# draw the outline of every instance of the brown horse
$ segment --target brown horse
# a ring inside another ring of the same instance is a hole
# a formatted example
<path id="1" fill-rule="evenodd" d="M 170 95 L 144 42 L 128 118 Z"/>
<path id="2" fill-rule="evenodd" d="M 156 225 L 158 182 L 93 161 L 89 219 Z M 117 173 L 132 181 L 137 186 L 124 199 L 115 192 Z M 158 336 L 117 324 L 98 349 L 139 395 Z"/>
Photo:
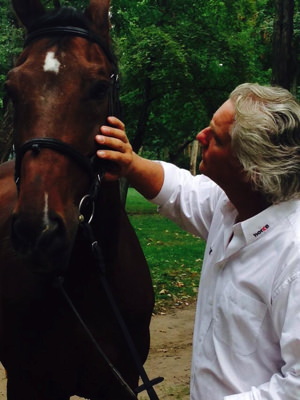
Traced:
<path id="1" fill-rule="evenodd" d="M 82 227 L 83 220 L 91 219 L 90 227 L 103 254 L 106 280 L 127 326 L 140 358 L 144 363 L 149 349 L 149 326 L 153 305 L 153 293 L 150 275 L 138 241 L 121 204 L 118 183 L 100 182 L 104 167 L 92 162 L 96 147 L 94 138 L 101 125 L 106 123 L 117 71 L 115 61 L 110 49 L 109 24 L 109 0 L 92 0 L 84 14 L 69 7 L 46 13 L 40 0 L 13 0 L 13 7 L 28 33 L 24 49 L 15 66 L 9 73 L 6 86 L 14 106 L 14 142 L 17 159 L 0 165 L 0 359 L 8 373 L 7 396 L 9 400 L 67 400 L 74 394 L 94 400 L 125 400 L 133 398 L 108 366 L 106 358 L 101 356 L 77 319 L 65 297 L 55 284 L 57 277 L 63 277 L 63 287 L 99 346 L 130 388 L 135 389 L 138 385 L 139 373 L 101 283 L 99 266 Z M 84 197 L 83 205 L 78 206 Z"/>

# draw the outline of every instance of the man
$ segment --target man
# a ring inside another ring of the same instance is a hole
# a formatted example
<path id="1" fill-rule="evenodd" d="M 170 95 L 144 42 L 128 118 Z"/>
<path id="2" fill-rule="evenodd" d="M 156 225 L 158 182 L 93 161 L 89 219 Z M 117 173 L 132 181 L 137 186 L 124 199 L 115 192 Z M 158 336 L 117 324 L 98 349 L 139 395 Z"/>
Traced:
<path id="1" fill-rule="evenodd" d="M 254 84 L 243 84 L 236 88 L 225 103 L 216 111 L 209 125 L 196 136 L 203 148 L 202 160 L 199 167 L 202 174 L 195 177 L 171 164 L 143 159 L 134 153 L 124 131 L 124 125 L 115 118 L 108 118 L 113 127 L 101 127 L 101 134 L 96 137 L 97 143 L 107 145 L 113 150 L 98 150 L 99 158 L 115 161 L 119 167 L 119 176 L 126 176 L 133 187 L 153 202 L 158 204 L 160 212 L 190 232 L 203 238 L 207 241 L 200 283 L 194 333 L 191 385 L 191 400 L 300 400 L 300 394 L 300 106 L 288 91 L 280 88 L 265 87 Z M 107 172 L 106 179 L 116 179 L 116 175 Z"/>

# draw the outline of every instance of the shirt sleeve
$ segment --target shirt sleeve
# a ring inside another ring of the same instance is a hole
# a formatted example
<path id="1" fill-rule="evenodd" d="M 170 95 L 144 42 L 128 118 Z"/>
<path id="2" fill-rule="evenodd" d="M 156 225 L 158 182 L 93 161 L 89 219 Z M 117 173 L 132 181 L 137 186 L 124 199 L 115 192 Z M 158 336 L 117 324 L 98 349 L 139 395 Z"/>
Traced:
<path id="1" fill-rule="evenodd" d="M 151 202 L 158 205 L 158 211 L 163 215 L 169 218 L 185 230 L 206 240 L 207 238 L 213 216 L 218 200 L 223 192 L 213 181 L 203 175 L 198 175 L 194 176 L 187 170 L 179 168 L 172 164 L 160 162 L 164 169 L 164 182 L 160 192 Z"/>
<path id="2" fill-rule="evenodd" d="M 274 328 L 279 338 L 281 355 L 283 361 L 282 366 L 279 372 L 272 375 L 270 381 L 263 384 L 257 387 L 252 387 L 250 391 L 243 393 L 224 397 L 224 400 L 300 400 L 300 273 L 299 271 L 288 278 L 276 289 L 272 307 L 272 311 Z"/>

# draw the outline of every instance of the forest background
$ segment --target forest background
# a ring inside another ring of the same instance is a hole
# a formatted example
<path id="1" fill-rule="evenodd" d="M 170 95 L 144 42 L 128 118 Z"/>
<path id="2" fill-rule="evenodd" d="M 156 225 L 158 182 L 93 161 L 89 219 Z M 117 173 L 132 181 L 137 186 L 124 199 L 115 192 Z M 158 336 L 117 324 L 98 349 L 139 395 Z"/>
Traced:
<path id="1" fill-rule="evenodd" d="M 299 70 L 300 52 L 300 0 L 116 0 L 112 0 L 111 14 L 113 43 L 119 61 L 123 118 L 134 149 L 146 157 L 171 161 L 180 166 L 191 169 L 190 152 L 191 145 L 198 130 L 207 124 L 212 114 L 227 97 L 233 88 L 243 82 L 274 83 L 290 89 L 296 96 L 300 96 L 300 74 Z M 0 38 L 0 162 L 6 159 L 11 148 L 10 139 L 11 115 L 9 102 L 5 97 L 4 86 L 7 72 L 13 65 L 23 46 L 24 33 L 12 11 L 9 0 L 0 0 L 1 33 Z M 87 0 L 61 0 L 61 5 L 84 9 L 87 5 Z M 58 0 L 44 0 L 43 4 L 50 8 L 58 4 Z"/>

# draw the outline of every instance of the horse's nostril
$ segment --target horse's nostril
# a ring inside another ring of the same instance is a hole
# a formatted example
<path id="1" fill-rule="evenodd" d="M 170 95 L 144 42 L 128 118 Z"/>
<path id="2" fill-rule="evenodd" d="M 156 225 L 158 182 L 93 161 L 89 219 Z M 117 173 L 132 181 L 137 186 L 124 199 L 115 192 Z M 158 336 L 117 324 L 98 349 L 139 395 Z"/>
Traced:
<path id="1" fill-rule="evenodd" d="M 31 270 L 43 274 L 61 273 L 67 267 L 71 249 L 64 222 L 56 213 L 55 216 L 49 217 L 46 221 L 41 218 L 25 215 L 15 215 L 12 221 L 11 238 L 14 249 L 20 255 L 31 260 Z"/>
<path id="2" fill-rule="evenodd" d="M 62 219 L 58 217 L 55 217 L 47 222 L 47 224 L 42 227 L 41 231 L 37 237 L 34 249 L 38 251 L 43 251 L 54 256 L 58 256 L 60 252 L 69 247 L 69 244 L 66 237 L 66 231 Z"/>
<path id="3" fill-rule="evenodd" d="M 47 219 L 47 223 L 41 219 L 33 218 L 19 215 L 14 215 L 12 222 L 12 241 L 17 251 L 24 253 L 28 253 L 44 249 L 50 250 L 54 243 L 58 242 L 58 238 L 62 239 L 64 232 L 63 223 L 60 217 L 56 216 L 52 218 Z"/>
<path id="4" fill-rule="evenodd" d="M 12 242 L 16 250 L 19 252 L 22 248 L 24 253 L 26 247 L 27 249 L 32 248 L 33 243 L 34 239 L 33 240 L 34 235 L 33 234 L 34 230 L 32 228 L 30 229 L 28 224 L 22 219 L 18 216 L 14 214 L 12 221 L 12 227 L 11 231 L 12 235 Z"/>

